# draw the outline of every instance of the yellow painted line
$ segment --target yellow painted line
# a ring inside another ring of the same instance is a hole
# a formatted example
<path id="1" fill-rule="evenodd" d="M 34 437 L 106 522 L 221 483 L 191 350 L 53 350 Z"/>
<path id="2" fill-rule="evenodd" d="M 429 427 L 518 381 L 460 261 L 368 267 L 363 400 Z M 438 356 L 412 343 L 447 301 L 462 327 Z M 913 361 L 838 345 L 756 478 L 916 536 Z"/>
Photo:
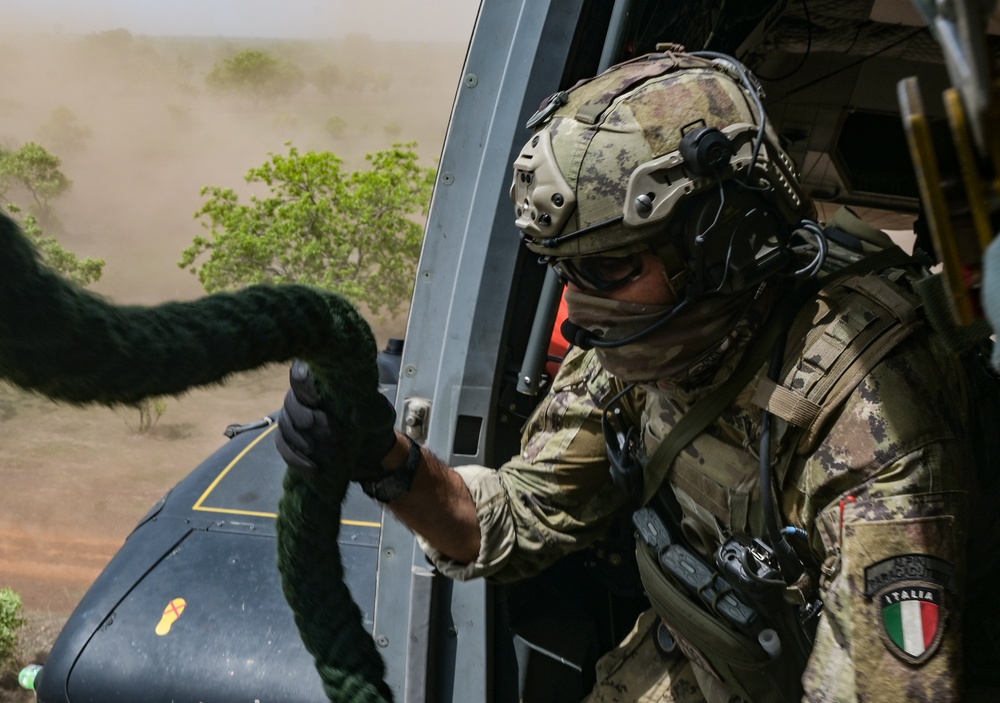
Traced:
<path id="1" fill-rule="evenodd" d="M 212 507 L 196 507 L 192 509 L 203 511 L 245 516 L 253 516 L 274 518 L 278 517 L 276 513 L 263 512 L 243 510 Z"/>
<path id="2" fill-rule="evenodd" d="M 243 450 L 225 467 L 193 506 L 192 510 L 208 510 L 215 511 L 218 509 L 210 508 L 201 508 L 202 504 L 231 469 L 254 447 L 262 440 L 277 428 L 277 423 L 273 423 L 269 428 Z"/>
<path id="3" fill-rule="evenodd" d="M 226 475 L 244 456 L 269 434 L 277 428 L 278 424 L 274 423 L 235 457 L 220 473 L 196 502 L 191 510 L 238 515 L 277 518 L 277 513 L 230 509 L 202 506 L 205 501 Z M 362 521 L 342 519 L 341 524 L 356 526 L 380 528 L 381 522 Z"/>

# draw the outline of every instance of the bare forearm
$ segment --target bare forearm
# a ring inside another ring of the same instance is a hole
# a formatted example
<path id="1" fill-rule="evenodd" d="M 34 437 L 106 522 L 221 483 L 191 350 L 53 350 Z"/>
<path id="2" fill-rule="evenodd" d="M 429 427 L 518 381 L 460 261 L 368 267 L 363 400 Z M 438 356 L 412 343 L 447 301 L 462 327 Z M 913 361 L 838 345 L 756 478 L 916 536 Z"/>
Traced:
<path id="1" fill-rule="evenodd" d="M 468 563 L 476 560 L 480 550 L 480 529 L 474 501 L 462 478 L 424 447 L 421 461 L 409 493 L 388 506 L 401 521 L 429 542 L 433 547 L 459 563 Z M 383 466 L 392 467 L 404 462 L 409 449 L 409 442 L 398 432 L 396 445 L 383 460 Z"/>

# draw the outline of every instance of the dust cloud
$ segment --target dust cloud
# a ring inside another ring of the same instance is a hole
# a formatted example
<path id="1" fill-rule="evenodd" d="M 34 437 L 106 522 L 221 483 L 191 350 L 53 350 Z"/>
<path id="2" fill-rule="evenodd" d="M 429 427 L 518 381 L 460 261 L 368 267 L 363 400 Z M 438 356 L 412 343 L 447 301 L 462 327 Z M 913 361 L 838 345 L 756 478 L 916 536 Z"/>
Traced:
<path id="1" fill-rule="evenodd" d="M 388 147 L 395 141 L 415 141 L 427 166 L 438 156 L 463 59 L 465 45 L 380 43 L 359 35 L 337 42 L 162 38 L 147 38 L 119 30 L 76 37 L 49 35 L 0 37 L 3 80 L 0 90 L 0 143 L 10 149 L 35 140 L 64 160 L 62 170 L 74 183 L 69 192 L 53 202 L 64 229 L 58 238 L 74 252 L 107 259 L 104 276 L 94 289 L 119 300 L 142 304 L 203 294 L 197 279 L 175 266 L 182 250 L 204 229 L 192 216 L 202 203 L 199 191 L 206 184 L 240 189 L 245 171 L 266 161 L 269 152 L 284 152 L 289 140 L 301 150 L 330 150 L 345 160 L 348 168 L 364 167 L 364 153 Z M 333 66 L 339 82 L 324 93 L 311 84 L 293 97 L 255 105 L 244 99 L 218 97 L 207 92 L 203 77 L 216 62 L 244 48 L 260 48 L 296 63 L 307 76 L 323 66 Z M 68 109 L 79 127 L 91 134 L 77 144 L 47 144 L 45 127 L 56 109 Z M 325 127 L 330 117 L 342 119 L 343 131 L 334 136 Z"/>
<path id="2" fill-rule="evenodd" d="M 284 153 L 290 140 L 300 151 L 333 150 L 351 171 L 365 166 L 364 155 L 399 142 L 416 141 L 423 164 L 432 166 L 439 155 L 468 40 L 457 36 L 454 43 L 386 43 L 358 35 L 330 42 L 147 37 L 120 30 L 77 36 L 66 34 L 0 34 L 0 145 L 10 150 L 34 140 L 59 157 L 73 187 L 51 203 L 61 226 L 45 230 L 76 254 L 106 259 L 104 275 L 92 289 L 122 304 L 150 304 L 204 295 L 198 279 L 176 265 L 184 248 L 205 231 L 193 215 L 204 202 L 199 190 L 208 185 L 234 188 L 246 199 L 245 172 L 267 161 L 269 152 Z M 165 414 L 149 433 L 134 433 L 135 411 L 65 407 L 0 385 L 0 584 L 21 591 L 28 613 L 67 615 L 143 514 L 178 481 L 225 441 L 221 433 L 228 423 L 250 421 L 278 408 L 286 386 L 286 369 L 273 367 L 169 401 Z M 323 90 L 310 83 L 294 97 L 259 104 L 210 95 L 203 78 L 215 63 L 245 48 L 259 48 L 294 62 L 308 78 L 323 66 L 334 79 Z M 403 319 L 377 329 L 380 340 L 403 332 Z"/>

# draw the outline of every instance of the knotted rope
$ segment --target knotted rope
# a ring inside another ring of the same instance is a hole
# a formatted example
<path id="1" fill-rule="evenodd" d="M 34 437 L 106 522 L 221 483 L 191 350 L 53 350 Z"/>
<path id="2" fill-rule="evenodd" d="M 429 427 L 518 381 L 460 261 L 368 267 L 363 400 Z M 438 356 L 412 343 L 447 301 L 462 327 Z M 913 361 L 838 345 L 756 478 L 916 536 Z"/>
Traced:
<path id="1" fill-rule="evenodd" d="M 255 286 L 236 293 L 217 293 L 194 301 L 147 306 L 118 306 L 67 281 L 44 266 L 30 242 L 11 219 L 0 214 L 0 377 L 22 388 L 70 403 L 133 404 L 149 396 L 174 395 L 193 387 L 219 383 L 231 374 L 295 357 L 307 361 L 314 372 L 322 399 L 331 399 L 334 388 L 341 407 L 363 402 L 378 392 L 377 347 L 369 326 L 352 305 L 337 295 L 302 286 Z M 337 540 L 342 502 L 348 486 L 346 471 L 333 476 L 331 471 L 311 480 L 287 471 L 277 522 L 279 567 L 283 588 L 307 650 L 313 655 L 330 701 L 360 703 L 392 700 L 384 678 L 384 666 L 345 583 Z"/>

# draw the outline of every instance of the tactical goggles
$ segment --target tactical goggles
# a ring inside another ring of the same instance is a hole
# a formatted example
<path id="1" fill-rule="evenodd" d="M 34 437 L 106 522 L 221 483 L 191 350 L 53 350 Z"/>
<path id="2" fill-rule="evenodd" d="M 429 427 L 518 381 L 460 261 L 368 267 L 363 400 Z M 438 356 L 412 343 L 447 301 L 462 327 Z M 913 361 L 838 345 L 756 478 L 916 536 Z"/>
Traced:
<path id="1" fill-rule="evenodd" d="M 607 293 L 618 289 L 637 279 L 643 272 L 643 263 L 640 251 L 617 256 L 601 255 L 556 259 L 551 262 L 552 267 L 564 283 L 571 283 L 582 291 L 594 293 Z"/>

